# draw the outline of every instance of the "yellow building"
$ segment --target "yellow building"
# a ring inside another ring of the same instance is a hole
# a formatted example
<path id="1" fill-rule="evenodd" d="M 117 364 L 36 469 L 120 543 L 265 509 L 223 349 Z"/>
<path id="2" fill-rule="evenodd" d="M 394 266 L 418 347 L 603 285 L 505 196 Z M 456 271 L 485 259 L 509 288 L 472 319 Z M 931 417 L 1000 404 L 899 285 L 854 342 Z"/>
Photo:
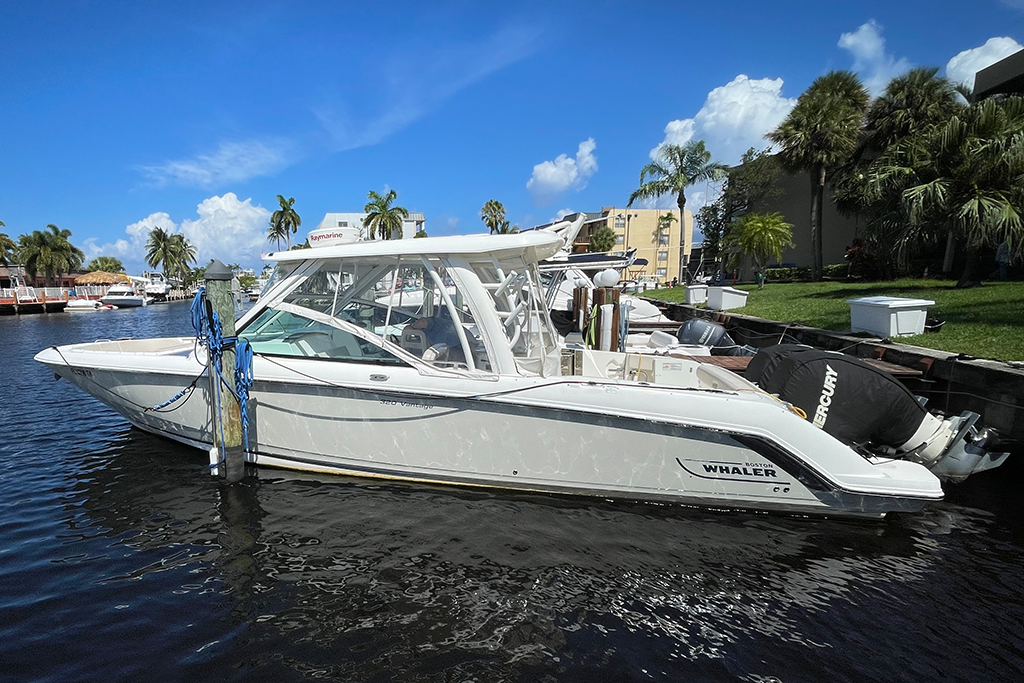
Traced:
<path id="1" fill-rule="evenodd" d="M 638 259 L 646 260 L 646 265 L 638 265 L 630 269 L 626 277 L 652 283 L 668 283 L 677 278 L 681 280 L 680 271 L 685 268 L 692 250 L 693 230 L 693 217 L 691 211 L 684 211 L 684 222 L 680 225 L 678 209 L 669 210 L 603 207 L 600 212 L 588 213 L 583 226 L 573 245 L 573 252 L 588 252 L 591 234 L 603 225 L 611 228 L 616 236 L 615 252 L 636 249 Z M 566 215 L 562 220 L 575 220 L 580 214 Z M 672 220 L 668 222 L 666 216 L 671 216 Z"/>

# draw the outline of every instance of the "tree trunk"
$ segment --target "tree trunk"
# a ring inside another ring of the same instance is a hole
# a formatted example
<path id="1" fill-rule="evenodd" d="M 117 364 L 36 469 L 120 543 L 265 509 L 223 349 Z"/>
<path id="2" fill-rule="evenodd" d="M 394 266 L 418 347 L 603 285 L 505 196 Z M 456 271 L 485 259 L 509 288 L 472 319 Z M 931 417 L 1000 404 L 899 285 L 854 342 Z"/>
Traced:
<path id="1" fill-rule="evenodd" d="M 812 281 L 820 281 L 822 277 L 822 264 L 823 258 L 822 243 L 822 222 L 821 217 L 823 202 L 823 193 L 825 177 L 825 168 L 820 165 L 811 171 L 811 209 L 810 213 L 811 231 L 812 265 Z"/>
<path id="2" fill-rule="evenodd" d="M 978 273 L 980 269 L 980 249 L 978 246 L 968 245 L 965 250 L 966 260 L 964 269 L 956 285 L 956 288 L 968 288 L 976 286 L 980 284 Z"/>
<path id="3" fill-rule="evenodd" d="M 955 254 L 955 239 L 953 230 L 949 229 L 947 237 L 947 240 L 942 269 L 942 273 L 951 273 Z"/>
<path id="4" fill-rule="evenodd" d="M 680 226 L 679 262 L 678 275 L 679 279 L 685 284 L 689 284 L 690 282 L 688 271 L 684 269 L 685 263 L 685 206 L 686 200 L 684 192 L 680 192 L 677 198 L 677 204 L 680 214 L 679 218 Z"/>

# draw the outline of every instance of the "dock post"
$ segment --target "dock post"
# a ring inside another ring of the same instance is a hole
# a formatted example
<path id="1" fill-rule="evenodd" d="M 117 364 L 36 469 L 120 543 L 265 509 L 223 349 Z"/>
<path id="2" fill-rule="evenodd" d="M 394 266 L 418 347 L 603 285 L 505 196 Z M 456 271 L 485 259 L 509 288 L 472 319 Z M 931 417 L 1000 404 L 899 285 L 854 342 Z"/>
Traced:
<path id="1" fill-rule="evenodd" d="M 238 402 L 232 393 L 235 389 L 234 369 L 235 363 L 235 353 L 233 347 L 224 347 L 222 358 L 222 376 L 231 388 L 231 392 L 219 383 L 211 363 L 209 370 L 211 386 L 211 402 L 214 447 L 218 447 L 223 436 L 225 481 L 229 484 L 240 482 L 245 472 L 245 457 L 242 441 L 242 427 Z M 212 317 L 212 312 L 216 312 L 222 326 L 222 335 L 226 338 L 235 336 L 235 314 L 231 287 L 232 273 L 221 261 L 215 260 L 205 270 L 205 284 L 208 316 Z"/>
<path id="2" fill-rule="evenodd" d="M 595 326 L 595 338 L 594 349 L 619 351 L 619 290 L 612 288 L 596 288 L 593 293 L 593 302 L 598 320 Z"/>

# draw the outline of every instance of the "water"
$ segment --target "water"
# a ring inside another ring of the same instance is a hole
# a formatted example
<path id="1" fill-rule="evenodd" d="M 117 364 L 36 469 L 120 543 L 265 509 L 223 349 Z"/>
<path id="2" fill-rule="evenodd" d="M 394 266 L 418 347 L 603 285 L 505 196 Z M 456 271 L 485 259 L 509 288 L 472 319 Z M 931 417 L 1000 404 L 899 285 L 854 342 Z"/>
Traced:
<path id="1" fill-rule="evenodd" d="M 118 416 L 30 359 L 47 345 L 111 337 L 190 334 L 186 303 L 110 312 L 0 318 L 3 395 L 0 417 L 0 681 L 181 681 L 185 680 L 506 681 L 1015 681 L 1024 669 L 1024 518 L 1019 501 L 1020 465 L 978 476 L 921 515 L 882 523 L 855 523 L 402 485 L 266 470 L 246 485 L 224 490 L 207 474 L 205 454 L 132 429 Z"/>

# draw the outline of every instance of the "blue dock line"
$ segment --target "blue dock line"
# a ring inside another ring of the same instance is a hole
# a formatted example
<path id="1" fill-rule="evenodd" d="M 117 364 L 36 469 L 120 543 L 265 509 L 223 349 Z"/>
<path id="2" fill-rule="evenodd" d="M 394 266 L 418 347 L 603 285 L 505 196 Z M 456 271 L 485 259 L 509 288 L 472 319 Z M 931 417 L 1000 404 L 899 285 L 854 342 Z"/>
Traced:
<path id="1" fill-rule="evenodd" d="M 247 340 L 236 337 L 224 337 L 222 324 L 218 315 L 212 308 L 207 312 L 205 288 L 200 288 L 194 298 L 190 308 L 192 324 L 196 334 L 196 342 L 206 347 L 210 361 L 210 367 L 217 377 L 212 398 L 217 406 L 220 430 L 220 445 L 221 457 L 220 462 L 210 465 L 211 470 L 224 463 L 225 455 L 222 413 L 218 393 L 225 387 L 238 401 L 246 454 L 250 452 L 249 433 L 248 399 L 253 380 L 253 350 Z M 234 377 L 236 388 L 232 388 L 223 375 L 222 362 L 224 350 L 234 345 L 235 351 Z M 154 411 L 167 407 L 180 399 L 195 388 L 198 377 L 193 383 L 168 400 L 147 410 Z"/>

